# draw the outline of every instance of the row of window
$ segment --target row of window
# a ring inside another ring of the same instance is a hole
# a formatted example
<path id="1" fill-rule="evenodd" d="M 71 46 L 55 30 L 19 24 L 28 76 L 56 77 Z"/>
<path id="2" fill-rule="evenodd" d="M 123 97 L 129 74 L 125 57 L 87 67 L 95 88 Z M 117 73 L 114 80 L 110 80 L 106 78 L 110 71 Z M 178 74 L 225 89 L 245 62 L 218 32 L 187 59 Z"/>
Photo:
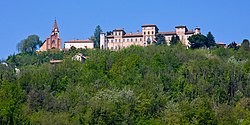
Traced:
<path id="1" fill-rule="evenodd" d="M 151 32 L 153 34 L 150 34 L 150 32 L 151 31 L 146 32 L 145 30 L 144 35 L 147 35 L 154 35 L 154 31 Z"/>
<path id="2" fill-rule="evenodd" d="M 113 47 L 109 47 L 111 48 L 107 47 L 107 49 L 115 50 L 119 50 L 123 48 L 125 48 L 125 46 L 121 47 L 122 46 L 117 46 Z"/>
<path id="3" fill-rule="evenodd" d="M 119 36 L 123 33 L 119 32 L 116 32 L 114 33 L 116 37 L 118 35 Z"/>
<path id="4" fill-rule="evenodd" d="M 108 42 L 135 42 L 142 41 L 142 38 L 128 38 L 126 39 L 117 39 L 113 40 L 113 39 L 108 40 Z M 150 40 L 150 41 L 154 38 L 152 37 L 144 37 L 144 41 L 146 41 Z M 170 41 L 172 37 L 168 37 L 165 39 Z M 182 35 L 180 39 L 183 39 L 185 37 L 183 36 Z M 191 36 L 186 36 L 188 38 Z"/>
<path id="5" fill-rule="evenodd" d="M 151 34 L 150 33 L 150 31 L 146 32 L 145 30 L 144 35 L 153 35 L 154 35 L 154 31 L 151 31 Z M 117 36 L 118 35 L 119 36 L 123 34 L 120 32 L 114 32 L 114 35 Z"/>
<path id="6" fill-rule="evenodd" d="M 142 41 L 142 38 L 131 38 L 129 39 L 122 39 L 122 42 L 131 42 L 136 41 L 134 42 L 141 41 Z M 121 42 L 121 39 L 114 39 L 116 40 L 110 39 L 112 40 L 108 40 L 108 42 Z"/>

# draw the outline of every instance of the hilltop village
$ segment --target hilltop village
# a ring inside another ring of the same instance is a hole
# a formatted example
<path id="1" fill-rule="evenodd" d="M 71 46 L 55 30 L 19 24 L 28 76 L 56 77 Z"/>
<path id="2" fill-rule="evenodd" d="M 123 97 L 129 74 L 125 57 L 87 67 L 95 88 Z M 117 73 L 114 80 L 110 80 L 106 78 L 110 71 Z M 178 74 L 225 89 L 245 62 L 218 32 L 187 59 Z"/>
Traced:
<path id="1" fill-rule="evenodd" d="M 99 30 L 95 30 L 94 38 L 90 37 L 91 40 L 67 40 L 63 46 L 62 39 L 59 35 L 59 28 L 55 20 L 50 36 L 43 43 L 37 35 L 32 35 L 18 43 L 20 53 L 11 55 L 6 60 L 5 62 L 0 64 L 0 125 L 11 124 L 34 124 L 49 125 L 57 124 L 61 125 L 96 124 L 100 125 L 118 124 L 135 125 L 139 124 L 156 125 L 178 125 L 182 124 L 193 125 L 236 125 L 240 124 L 245 125 L 250 125 L 250 55 L 249 40 L 244 39 L 240 46 L 234 42 L 230 44 L 225 49 L 225 45 L 217 46 L 213 36 L 210 32 L 205 36 L 198 27 L 192 30 L 188 30 L 186 26 L 176 26 L 174 32 L 161 32 L 157 26 L 151 24 L 142 26 L 141 32 L 129 33 L 120 28 L 104 33 Z M 39 51 L 36 51 L 39 44 L 41 46 Z"/>
<path id="2" fill-rule="evenodd" d="M 141 33 L 139 30 L 135 33 L 126 33 L 125 29 L 123 28 L 117 28 L 110 32 L 104 33 L 100 33 L 100 43 L 99 47 L 102 49 L 117 50 L 119 50 L 123 48 L 126 48 L 132 45 L 145 46 L 147 46 L 156 42 L 157 42 L 156 39 L 157 35 L 163 36 L 165 41 L 167 45 L 170 45 L 170 42 L 173 38 L 178 37 L 181 43 L 189 48 L 190 44 L 188 38 L 192 36 L 197 34 L 201 34 L 201 29 L 198 27 L 195 28 L 190 30 L 185 26 L 176 26 L 174 31 L 169 31 L 165 32 L 159 31 L 159 28 L 154 24 L 147 24 L 141 26 Z M 95 44 L 93 40 L 68 40 L 64 42 L 64 48 L 62 48 L 62 40 L 59 35 L 59 29 L 56 21 L 55 19 L 51 34 L 50 35 L 42 44 L 40 48 L 40 51 L 46 51 L 50 49 L 61 49 L 68 50 L 72 47 L 85 49 L 93 49 Z M 226 44 L 219 42 L 221 43 L 216 43 L 222 46 L 226 46 Z"/>

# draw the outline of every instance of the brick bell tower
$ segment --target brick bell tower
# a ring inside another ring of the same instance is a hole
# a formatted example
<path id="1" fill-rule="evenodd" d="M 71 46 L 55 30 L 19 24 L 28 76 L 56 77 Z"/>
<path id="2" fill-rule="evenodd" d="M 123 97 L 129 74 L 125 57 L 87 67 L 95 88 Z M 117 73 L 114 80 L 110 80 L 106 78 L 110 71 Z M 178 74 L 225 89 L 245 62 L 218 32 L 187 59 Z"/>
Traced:
<path id="1" fill-rule="evenodd" d="M 62 39 L 59 38 L 59 28 L 58 28 L 56 20 L 55 19 L 54 23 L 50 37 L 45 40 L 40 48 L 41 51 L 46 51 L 50 49 L 62 49 Z"/>

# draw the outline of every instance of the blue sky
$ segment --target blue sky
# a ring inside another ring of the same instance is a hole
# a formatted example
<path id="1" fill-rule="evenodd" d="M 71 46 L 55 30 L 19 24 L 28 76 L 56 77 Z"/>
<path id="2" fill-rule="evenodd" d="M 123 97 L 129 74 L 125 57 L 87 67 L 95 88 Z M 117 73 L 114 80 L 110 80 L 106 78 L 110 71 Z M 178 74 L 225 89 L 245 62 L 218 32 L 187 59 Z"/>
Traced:
<path id="1" fill-rule="evenodd" d="M 97 0 L 1 0 L 0 3 L 0 59 L 6 59 L 9 54 L 17 53 L 16 44 L 30 35 L 37 34 L 43 42 L 47 36 L 48 37 L 52 29 L 54 19 L 56 18 L 57 20 L 60 32 L 60 37 L 65 41 L 75 39 L 86 39 L 92 35 L 97 24 L 100 25 L 105 32 L 112 30 L 115 28 L 125 28 L 126 32 L 136 32 L 136 30 L 141 30 L 141 24 L 155 24 L 159 27 L 160 31 L 173 31 L 176 25 L 186 25 L 190 30 L 198 26 L 201 28 L 203 34 L 207 34 L 207 32 L 211 31 L 217 41 L 228 43 L 234 41 L 241 43 L 243 39 L 250 39 L 250 0 L 176 0 Z"/>

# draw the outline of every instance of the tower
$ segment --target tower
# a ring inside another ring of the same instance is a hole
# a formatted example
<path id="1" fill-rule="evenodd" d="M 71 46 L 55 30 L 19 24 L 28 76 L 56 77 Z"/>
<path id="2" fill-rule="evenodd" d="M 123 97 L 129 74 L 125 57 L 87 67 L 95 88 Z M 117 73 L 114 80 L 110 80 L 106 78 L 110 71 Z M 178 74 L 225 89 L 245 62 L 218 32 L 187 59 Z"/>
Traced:
<path id="1" fill-rule="evenodd" d="M 62 41 L 59 37 L 59 30 L 56 19 L 54 22 L 54 23 L 50 37 L 45 40 L 40 48 L 41 51 L 46 51 L 50 49 L 61 49 L 62 47 L 61 48 L 62 44 Z"/>
<path id="2" fill-rule="evenodd" d="M 198 34 L 202 33 L 201 32 L 201 29 L 198 27 L 196 27 L 195 30 L 195 35 Z"/>
<path id="3" fill-rule="evenodd" d="M 107 49 L 107 43 L 105 37 L 105 33 L 100 33 L 100 49 Z"/>
<path id="4" fill-rule="evenodd" d="M 159 30 L 157 26 L 153 24 L 150 24 L 146 25 L 142 25 L 142 30 L 143 40 L 145 45 L 150 44 L 152 44 L 153 43 L 155 39 L 155 35 L 157 34 Z"/>

